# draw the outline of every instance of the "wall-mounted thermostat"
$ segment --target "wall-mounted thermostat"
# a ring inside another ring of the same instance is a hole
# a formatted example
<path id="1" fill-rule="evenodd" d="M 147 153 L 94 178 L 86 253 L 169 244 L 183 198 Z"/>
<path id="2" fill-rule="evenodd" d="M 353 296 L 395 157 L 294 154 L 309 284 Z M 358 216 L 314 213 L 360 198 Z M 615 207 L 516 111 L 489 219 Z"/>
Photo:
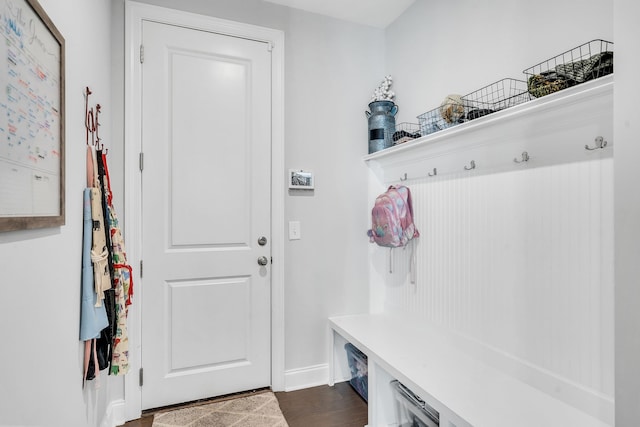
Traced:
<path id="1" fill-rule="evenodd" d="M 314 179 L 313 172 L 309 171 L 291 169 L 289 172 L 289 189 L 293 189 L 310 190 L 314 189 Z"/>

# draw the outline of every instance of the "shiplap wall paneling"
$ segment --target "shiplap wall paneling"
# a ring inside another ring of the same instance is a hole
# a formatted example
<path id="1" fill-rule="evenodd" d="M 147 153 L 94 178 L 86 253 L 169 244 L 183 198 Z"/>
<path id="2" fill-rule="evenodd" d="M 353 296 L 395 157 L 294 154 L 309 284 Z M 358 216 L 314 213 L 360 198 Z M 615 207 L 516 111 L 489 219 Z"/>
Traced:
<path id="1" fill-rule="evenodd" d="M 385 310 L 406 315 L 442 326 L 512 360 L 564 382 L 610 396 L 613 392 L 613 256 L 613 159 L 604 159 L 497 173 L 476 174 L 469 172 L 404 182 L 412 189 L 416 224 L 421 234 L 415 245 L 391 251 L 393 273 L 387 273 Z M 412 249 L 416 251 L 417 282 L 410 283 L 409 260 Z"/>

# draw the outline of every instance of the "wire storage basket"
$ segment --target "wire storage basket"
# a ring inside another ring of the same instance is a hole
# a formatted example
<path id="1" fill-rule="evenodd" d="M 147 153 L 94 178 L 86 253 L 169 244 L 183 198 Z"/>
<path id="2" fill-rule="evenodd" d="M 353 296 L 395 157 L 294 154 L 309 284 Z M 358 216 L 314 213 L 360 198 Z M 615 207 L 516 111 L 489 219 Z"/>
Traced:
<path id="1" fill-rule="evenodd" d="M 613 43 L 606 40 L 596 39 L 569 50 L 556 56 L 541 62 L 523 71 L 527 76 L 528 92 L 535 97 L 540 97 L 591 80 L 613 73 Z"/>
<path id="2" fill-rule="evenodd" d="M 434 109 L 417 116 L 419 123 L 422 136 L 430 134 L 457 125 L 466 121 L 466 117 L 467 109 L 460 95 L 448 95 L 440 106 Z"/>
<path id="3" fill-rule="evenodd" d="M 518 105 L 531 100 L 531 96 L 528 91 L 527 82 L 515 79 L 505 78 L 461 97 L 466 108 L 466 120 L 472 120 L 498 111 Z"/>
<path id="4" fill-rule="evenodd" d="M 388 143 L 388 145 L 395 145 L 403 143 L 421 137 L 420 126 L 416 123 L 402 122 L 396 124 L 395 128 L 393 133 L 386 137 L 391 139 Z"/>

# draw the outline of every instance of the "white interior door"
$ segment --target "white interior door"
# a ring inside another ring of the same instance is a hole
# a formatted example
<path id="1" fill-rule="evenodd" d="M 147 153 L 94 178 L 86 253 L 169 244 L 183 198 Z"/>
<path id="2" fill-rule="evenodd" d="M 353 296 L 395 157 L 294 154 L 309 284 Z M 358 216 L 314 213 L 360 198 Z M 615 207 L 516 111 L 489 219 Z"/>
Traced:
<path id="1" fill-rule="evenodd" d="M 270 301 L 271 252 L 270 219 L 271 65 L 270 50 L 266 43 L 165 24 L 145 21 L 142 28 L 144 59 L 142 66 L 142 144 L 144 155 L 142 178 L 142 256 L 144 264 L 142 284 L 142 366 L 144 373 L 141 408 L 146 409 L 270 385 Z M 262 267 L 257 261 L 260 257 L 269 262 Z"/>

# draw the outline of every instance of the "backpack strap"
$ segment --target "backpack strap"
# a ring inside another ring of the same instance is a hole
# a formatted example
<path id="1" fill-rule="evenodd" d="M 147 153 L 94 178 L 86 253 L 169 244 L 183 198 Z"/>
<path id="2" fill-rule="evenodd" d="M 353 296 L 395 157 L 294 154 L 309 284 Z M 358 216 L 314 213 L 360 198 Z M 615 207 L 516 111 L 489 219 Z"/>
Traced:
<path id="1" fill-rule="evenodd" d="M 412 223 L 413 223 L 413 212 L 412 201 L 411 192 L 409 188 L 405 187 L 407 191 L 407 206 L 408 204 L 407 211 L 409 216 L 408 220 Z M 418 237 L 420 236 L 419 232 L 415 226 L 414 224 L 414 232 L 412 237 Z"/>

